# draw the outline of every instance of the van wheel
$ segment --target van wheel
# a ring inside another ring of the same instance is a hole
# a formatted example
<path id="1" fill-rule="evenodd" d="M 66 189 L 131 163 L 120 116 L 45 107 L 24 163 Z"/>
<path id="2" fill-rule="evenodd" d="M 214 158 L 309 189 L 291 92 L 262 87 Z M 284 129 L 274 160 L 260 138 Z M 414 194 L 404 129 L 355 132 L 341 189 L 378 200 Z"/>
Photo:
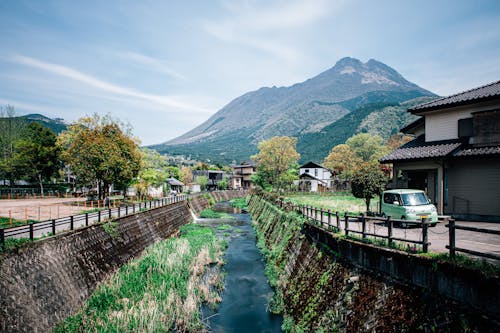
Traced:
<path id="1" fill-rule="evenodd" d="M 408 223 L 404 222 L 400 222 L 400 225 L 401 227 L 406 229 L 408 227 Z M 403 216 L 402 215 L 401 220 L 406 220 L 406 218 L 407 217 Z"/>

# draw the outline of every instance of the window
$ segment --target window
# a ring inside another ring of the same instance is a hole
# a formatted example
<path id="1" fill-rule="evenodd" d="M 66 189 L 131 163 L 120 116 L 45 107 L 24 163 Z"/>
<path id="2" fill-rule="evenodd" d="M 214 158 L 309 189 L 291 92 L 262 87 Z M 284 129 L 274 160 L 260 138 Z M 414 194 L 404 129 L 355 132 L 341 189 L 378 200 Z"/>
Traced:
<path id="1" fill-rule="evenodd" d="M 314 173 L 317 178 L 318 175 L 318 169 L 314 169 Z"/>
<path id="2" fill-rule="evenodd" d="M 305 169 L 305 173 L 309 173 L 309 169 Z"/>

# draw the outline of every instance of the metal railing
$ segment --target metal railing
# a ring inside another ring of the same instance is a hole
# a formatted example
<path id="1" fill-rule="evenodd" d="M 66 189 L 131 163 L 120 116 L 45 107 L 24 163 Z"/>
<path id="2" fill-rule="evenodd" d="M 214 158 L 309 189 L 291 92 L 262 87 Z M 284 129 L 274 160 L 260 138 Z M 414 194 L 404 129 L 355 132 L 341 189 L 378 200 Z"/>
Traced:
<path id="1" fill-rule="evenodd" d="M 126 216 L 140 211 L 149 210 L 169 205 L 175 203 L 187 200 L 188 195 L 180 195 L 173 197 L 166 197 L 149 201 L 134 203 L 130 205 L 120 206 L 113 208 L 107 208 L 94 212 L 75 215 L 40 222 L 36 222 L 21 226 L 4 228 L 0 228 L 0 247 L 4 250 L 6 240 L 10 238 L 26 238 L 32 240 L 50 235 L 54 235 L 60 232 L 71 230 L 91 225 L 95 223 L 99 223 L 107 219 L 118 218 L 122 216 Z"/>

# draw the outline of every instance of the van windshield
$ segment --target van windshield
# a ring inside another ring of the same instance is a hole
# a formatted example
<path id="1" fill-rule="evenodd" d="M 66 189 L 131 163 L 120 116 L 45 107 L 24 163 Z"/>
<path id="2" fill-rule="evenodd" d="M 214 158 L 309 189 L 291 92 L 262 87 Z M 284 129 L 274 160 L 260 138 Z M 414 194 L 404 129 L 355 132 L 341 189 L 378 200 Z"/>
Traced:
<path id="1" fill-rule="evenodd" d="M 417 193 L 409 193 L 401 194 L 402 201 L 404 206 L 412 206 L 425 205 L 429 204 L 428 197 L 424 194 L 426 193 L 419 192 Z"/>

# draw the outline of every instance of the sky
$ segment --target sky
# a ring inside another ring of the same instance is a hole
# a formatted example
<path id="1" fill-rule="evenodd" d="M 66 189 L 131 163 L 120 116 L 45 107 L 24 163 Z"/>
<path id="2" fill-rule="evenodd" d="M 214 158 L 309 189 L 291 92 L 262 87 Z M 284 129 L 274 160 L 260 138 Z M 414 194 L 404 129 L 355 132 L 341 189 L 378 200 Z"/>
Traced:
<path id="1" fill-rule="evenodd" d="M 145 145 L 161 143 L 181 135 L 202 123 L 234 98 L 264 86 L 287 86 L 304 81 L 332 67 L 340 59 L 347 56 L 366 61 L 373 58 L 393 67 L 408 80 L 439 95 L 445 96 L 500 80 L 500 1 L 473 0 L 364 0 L 335 1 L 323 0 L 246 1 L 230 0 L 178 0 L 105 0 L 66 1 L 60 0 L 0 0 L 0 106 L 13 105 L 17 114 L 40 113 L 52 118 L 63 118 L 69 123 L 92 113 L 108 114 L 132 125 L 134 134 Z"/>

